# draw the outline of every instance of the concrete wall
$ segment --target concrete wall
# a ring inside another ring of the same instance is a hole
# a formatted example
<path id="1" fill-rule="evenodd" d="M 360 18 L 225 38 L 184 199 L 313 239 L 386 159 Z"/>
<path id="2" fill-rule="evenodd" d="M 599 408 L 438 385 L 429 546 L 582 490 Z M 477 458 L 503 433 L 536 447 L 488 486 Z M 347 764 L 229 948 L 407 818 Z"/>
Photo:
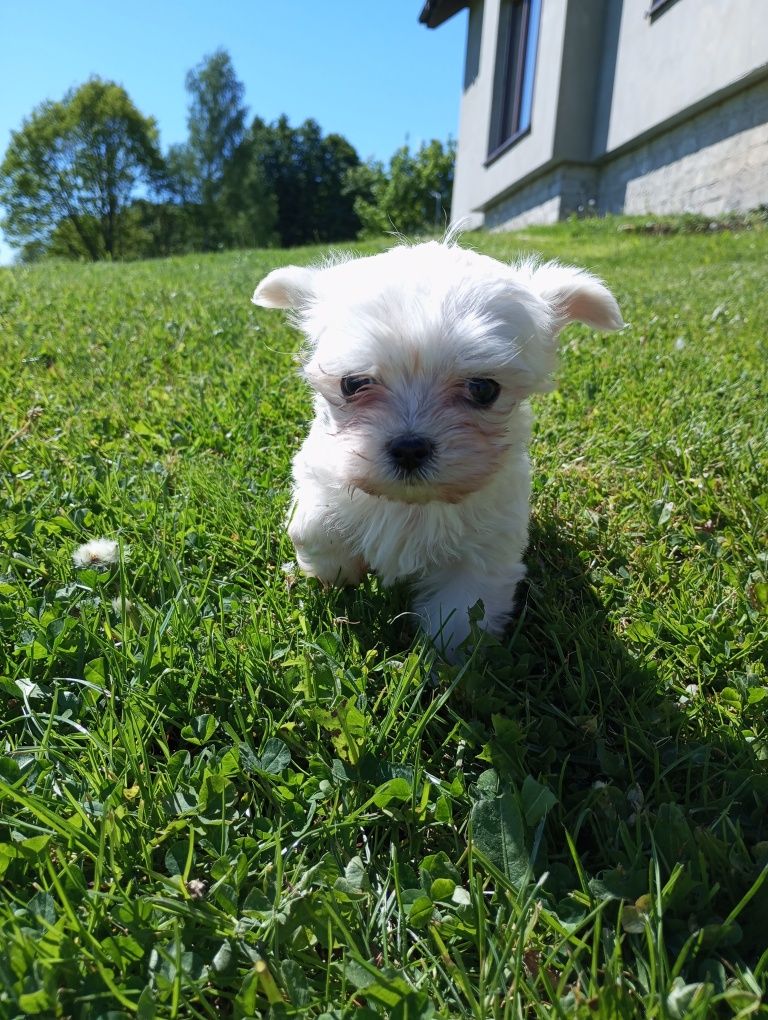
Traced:
<path id="1" fill-rule="evenodd" d="M 546 0 L 542 5 L 533 93 L 531 130 L 491 163 L 486 165 L 488 151 L 498 31 L 500 0 L 474 0 L 470 8 L 468 24 L 467 59 L 460 115 L 458 148 L 451 218 L 454 223 L 470 214 L 470 225 L 477 225 L 483 216 L 477 212 L 515 182 L 537 172 L 553 158 L 567 0 Z"/>
<path id="2" fill-rule="evenodd" d="M 457 151 L 452 198 L 451 221 L 455 223 L 464 220 L 469 230 L 481 226 L 483 222 L 483 214 L 477 211 L 477 181 L 485 155 L 482 148 L 483 131 L 489 123 L 490 104 L 492 84 L 488 82 L 489 64 L 487 56 L 482 62 L 484 41 L 487 50 L 490 37 L 485 30 L 486 14 L 484 0 L 474 0 L 470 7 L 467 25 L 467 39 L 463 88 L 460 109 Z"/>
<path id="3" fill-rule="evenodd" d="M 558 161 L 575 162 L 587 162 L 593 158 L 593 143 L 595 110 L 604 86 L 604 65 L 609 65 L 611 49 L 615 52 L 615 42 L 618 32 L 618 19 L 608 17 L 610 11 L 620 10 L 622 0 L 572 0 L 567 4 L 565 34 L 560 75 L 554 155 Z M 610 77 L 614 70 L 609 66 Z"/>
<path id="4" fill-rule="evenodd" d="M 768 203 L 768 80 L 763 80 L 606 163 L 601 171 L 597 198 L 599 211 L 636 213 L 698 212 L 711 216 L 733 210 L 746 210 Z"/>
<path id="5" fill-rule="evenodd" d="M 611 152 L 738 81 L 768 61 L 768 2 L 764 0 L 679 0 L 651 20 L 647 15 L 650 0 L 617 0 L 621 13 L 614 78 L 603 85 L 612 93 L 605 134 L 604 151 Z"/>
<path id="6" fill-rule="evenodd" d="M 543 0 L 534 83 L 531 131 L 490 163 L 487 158 L 501 0 L 472 0 L 468 25 L 467 53 L 451 221 L 467 218 L 469 225 L 503 229 L 563 218 L 593 200 L 598 211 L 656 212 L 697 210 L 709 213 L 749 208 L 768 201 L 768 125 L 768 0 L 678 0 L 651 19 L 647 14 L 651 0 Z"/>
<path id="7" fill-rule="evenodd" d="M 490 206 L 485 212 L 485 225 L 493 230 L 512 230 L 533 223 L 550 223 L 587 208 L 591 198 L 596 212 L 638 214 L 696 212 L 712 216 L 735 210 L 745 211 L 768 202 L 768 78 L 640 144 L 596 165 L 564 165 L 549 171 Z"/>
<path id="8" fill-rule="evenodd" d="M 598 174 L 594 167 L 582 165 L 562 165 L 539 176 L 534 181 L 488 207 L 485 213 L 484 225 L 493 232 L 521 228 L 531 224 L 544 224 L 556 222 L 589 207 L 590 201 L 594 201 L 597 191 Z"/>

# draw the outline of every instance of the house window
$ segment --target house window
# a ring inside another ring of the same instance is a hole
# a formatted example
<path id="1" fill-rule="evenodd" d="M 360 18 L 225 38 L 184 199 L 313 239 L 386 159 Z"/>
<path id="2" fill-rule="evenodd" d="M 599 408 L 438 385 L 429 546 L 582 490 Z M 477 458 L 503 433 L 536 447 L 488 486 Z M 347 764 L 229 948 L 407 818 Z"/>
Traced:
<path id="1" fill-rule="evenodd" d="M 499 31 L 489 147 L 489 161 L 530 129 L 534 78 L 541 0 L 503 0 L 500 11 Z"/>

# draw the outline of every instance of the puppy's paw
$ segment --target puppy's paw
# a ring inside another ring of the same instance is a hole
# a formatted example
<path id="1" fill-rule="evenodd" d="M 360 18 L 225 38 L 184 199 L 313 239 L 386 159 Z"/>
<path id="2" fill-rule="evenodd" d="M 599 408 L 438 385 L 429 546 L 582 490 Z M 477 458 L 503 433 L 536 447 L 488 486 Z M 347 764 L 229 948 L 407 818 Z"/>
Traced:
<path id="1" fill-rule="evenodd" d="M 490 566 L 487 572 L 480 572 L 475 566 L 467 567 L 454 566 L 424 578 L 418 586 L 414 607 L 421 620 L 422 627 L 431 637 L 438 651 L 448 662 L 458 663 L 467 659 L 472 652 L 467 639 L 474 633 L 476 642 L 484 632 L 497 636 L 501 634 L 512 611 L 516 587 L 525 574 L 525 565 L 513 562 L 494 576 Z"/>
<path id="2" fill-rule="evenodd" d="M 359 585 L 369 570 L 363 558 L 357 557 L 341 563 L 336 557 L 313 557 L 309 559 L 297 551 L 297 558 L 298 566 L 305 575 L 317 579 L 325 588 L 336 587 L 355 587 Z"/>

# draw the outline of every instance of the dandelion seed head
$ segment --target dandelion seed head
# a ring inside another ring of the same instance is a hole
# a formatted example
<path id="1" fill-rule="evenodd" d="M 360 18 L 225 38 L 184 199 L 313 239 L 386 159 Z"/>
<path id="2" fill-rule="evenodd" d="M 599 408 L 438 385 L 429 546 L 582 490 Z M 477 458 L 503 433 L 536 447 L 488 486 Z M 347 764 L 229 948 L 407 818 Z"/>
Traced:
<path id="1" fill-rule="evenodd" d="M 122 616 L 124 609 L 126 615 L 130 615 L 134 608 L 134 603 L 130 600 L 119 596 L 112 599 L 112 606 L 113 610 L 117 616 Z"/>
<path id="2" fill-rule="evenodd" d="M 118 545 L 116 541 L 109 539 L 101 538 L 92 540 L 79 546 L 73 554 L 73 561 L 76 568 L 81 569 L 104 569 L 118 562 Z"/>

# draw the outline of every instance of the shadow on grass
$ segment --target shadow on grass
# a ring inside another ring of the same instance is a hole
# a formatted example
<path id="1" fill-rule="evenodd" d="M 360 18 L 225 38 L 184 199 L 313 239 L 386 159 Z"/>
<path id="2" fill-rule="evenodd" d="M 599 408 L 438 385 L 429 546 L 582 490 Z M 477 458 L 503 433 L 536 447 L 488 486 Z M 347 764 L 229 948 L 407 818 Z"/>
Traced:
<path id="1" fill-rule="evenodd" d="M 764 916 L 768 906 L 768 882 L 758 885 L 768 858 L 765 800 L 768 795 L 768 774 L 754 732 L 723 712 L 712 691 L 686 692 L 687 676 L 674 683 L 663 680 L 650 647 L 641 658 L 632 654 L 617 633 L 616 623 L 591 584 L 585 554 L 555 522 L 533 521 L 528 555 L 529 577 L 507 641 L 487 649 L 482 665 L 468 673 L 457 694 L 454 709 L 474 726 L 488 762 L 517 786 L 529 775 L 548 784 L 559 796 L 544 837 L 546 862 L 558 885 L 558 869 L 571 866 L 562 831 L 570 833 L 585 874 L 604 893 L 631 902 L 649 891 L 649 874 L 656 871 L 655 883 L 669 888 L 665 897 L 665 933 L 675 954 L 695 930 L 702 931 L 698 953 L 703 961 L 713 954 L 754 965 L 765 950 Z M 565 888 L 574 876 L 564 874 Z"/>
<path id="2" fill-rule="evenodd" d="M 589 554 L 568 537 L 562 522 L 533 520 L 528 556 L 529 577 L 520 595 L 519 610 L 504 641 L 484 640 L 482 649 L 464 669 L 439 665 L 430 674 L 425 655 L 421 686 L 413 687 L 402 704 L 400 728 L 378 740 L 372 754 L 383 770 L 418 764 L 448 782 L 459 774 L 470 794 L 482 773 L 492 767 L 506 788 L 520 791 L 528 776 L 549 788 L 557 799 L 537 840 L 536 873 L 549 872 L 545 890 L 562 907 L 574 891 L 632 906 L 653 891 L 663 898 L 664 941 L 673 961 L 696 932 L 688 977 L 701 977 L 715 956 L 735 965 L 755 966 L 765 948 L 764 917 L 768 907 L 768 882 L 760 886 L 760 876 L 768 857 L 764 805 L 768 792 L 768 777 L 752 734 L 734 717 L 724 717 L 717 698 L 686 693 L 689 677 L 670 680 L 664 653 L 649 642 L 635 655 L 620 633 L 627 623 L 604 605 L 589 576 Z M 359 590 L 324 595 L 307 607 L 308 615 L 331 616 L 362 654 L 375 647 L 383 659 L 405 659 L 413 647 L 406 586 L 381 591 L 373 579 Z M 472 802 L 472 795 L 454 804 L 453 834 L 409 829 L 406 842 L 426 853 L 444 849 L 453 860 L 461 850 Z M 375 731 L 391 707 L 389 698 L 379 699 L 374 676 L 367 697 Z M 415 716 L 430 716 L 415 742 L 406 736 Z M 614 556 L 610 569 L 618 572 L 623 564 Z"/>

